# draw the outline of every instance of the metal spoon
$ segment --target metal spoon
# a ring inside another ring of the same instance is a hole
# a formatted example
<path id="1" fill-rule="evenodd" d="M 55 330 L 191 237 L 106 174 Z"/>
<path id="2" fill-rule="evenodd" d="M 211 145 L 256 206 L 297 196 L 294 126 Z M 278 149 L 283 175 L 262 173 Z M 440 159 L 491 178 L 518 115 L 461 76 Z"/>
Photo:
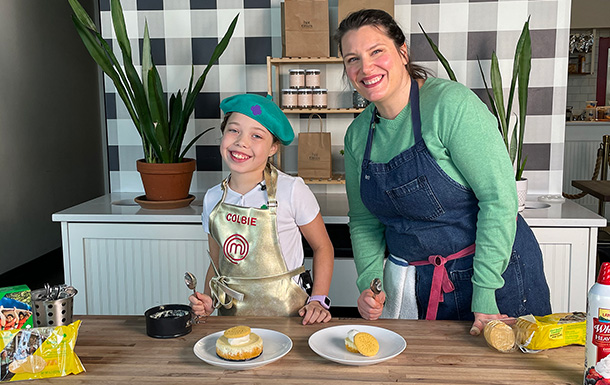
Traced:
<path id="1" fill-rule="evenodd" d="M 193 291 L 194 295 L 196 292 L 197 278 L 192 273 L 188 272 L 186 272 L 184 276 L 185 283 L 188 288 Z"/>
<path id="2" fill-rule="evenodd" d="M 193 293 L 196 298 L 196 294 L 197 278 L 192 273 L 188 272 L 186 272 L 184 276 L 184 280 L 187 287 L 191 290 L 193 290 Z M 200 321 L 202 317 L 203 316 L 198 315 L 194 316 L 192 322 L 196 324 L 200 322 Z"/>
<path id="3" fill-rule="evenodd" d="M 44 300 L 52 300 L 51 292 L 51 288 L 49 283 L 45 283 L 44 286 L 45 291 Z"/>
<path id="4" fill-rule="evenodd" d="M 373 293 L 373 298 L 374 298 L 381 293 L 382 289 L 382 283 L 381 279 L 377 278 L 375 278 L 371 281 L 370 288 Z"/>

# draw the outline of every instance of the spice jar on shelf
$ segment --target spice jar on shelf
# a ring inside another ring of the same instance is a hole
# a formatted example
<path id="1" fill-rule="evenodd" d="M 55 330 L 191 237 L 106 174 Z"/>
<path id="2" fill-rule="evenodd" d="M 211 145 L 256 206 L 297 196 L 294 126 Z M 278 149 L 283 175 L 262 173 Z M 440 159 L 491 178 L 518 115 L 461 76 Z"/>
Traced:
<path id="1" fill-rule="evenodd" d="M 289 82 L 290 88 L 298 89 L 301 88 L 305 87 L 305 70 L 301 69 L 290 69 L 289 72 Z"/>
<path id="2" fill-rule="evenodd" d="M 298 104 L 298 90 L 293 88 L 290 88 L 286 89 L 282 89 L 282 99 L 281 97 L 282 104 L 282 108 L 286 108 L 290 109 L 297 108 Z"/>
<path id="3" fill-rule="evenodd" d="M 305 72 L 305 87 L 310 88 L 319 88 L 320 86 L 320 70 L 318 69 L 306 69 Z"/>
<path id="4" fill-rule="evenodd" d="M 299 108 L 311 108 L 312 106 L 313 100 L 313 96 L 312 89 L 308 88 L 301 88 L 299 89 L 298 90 L 297 99 L 297 103 Z"/>
<path id="5" fill-rule="evenodd" d="M 364 108 L 368 106 L 369 102 L 368 100 L 367 100 L 354 89 L 353 92 L 352 96 L 353 106 L 355 108 Z"/>
<path id="6" fill-rule="evenodd" d="M 318 88 L 314 88 L 312 91 L 312 106 L 315 108 L 327 108 L 327 89 Z"/>

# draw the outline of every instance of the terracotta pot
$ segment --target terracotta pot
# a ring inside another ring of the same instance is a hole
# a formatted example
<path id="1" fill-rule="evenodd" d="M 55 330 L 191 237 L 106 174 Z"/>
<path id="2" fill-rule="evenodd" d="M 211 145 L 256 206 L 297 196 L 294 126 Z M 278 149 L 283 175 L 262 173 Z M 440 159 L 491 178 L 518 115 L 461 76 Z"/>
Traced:
<path id="1" fill-rule="evenodd" d="M 137 171 L 140 172 L 147 200 L 154 201 L 167 201 L 184 199 L 188 197 L 193 173 L 196 168 L 195 160 L 184 158 L 183 162 L 179 163 L 146 163 L 143 159 L 137 160 Z"/>

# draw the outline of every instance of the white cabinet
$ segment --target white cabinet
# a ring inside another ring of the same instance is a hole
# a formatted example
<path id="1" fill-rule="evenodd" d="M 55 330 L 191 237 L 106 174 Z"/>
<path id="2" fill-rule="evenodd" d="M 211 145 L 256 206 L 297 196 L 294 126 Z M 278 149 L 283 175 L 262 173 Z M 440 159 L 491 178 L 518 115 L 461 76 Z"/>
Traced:
<path id="1" fill-rule="evenodd" d="M 564 228 L 558 227 L 550 228 L 537 228 L 532 229 L 540 245 L 543 255 L 545 273 L 550 290 L 552 310 L 555 313 L 559 312 L 586 311 L 586 303 L 588 290 L 595 281 L 597 229 L 585 227 L 577 228 Z"/>
<path id="2" fill-rule="evenodd" d="M 199 275 L 200 282 L 197 290 L 203 290 L 203 273 L 207 271 L 209 260 L 207 253 L 207 237 L 200 224 L 103 223 L 70 223 L 62 222 L 62 231 L 64 258 L 64 267 L 66 282 L 77 289 L 78 293 L 74 298 L 74 313 L 94 315 L 108 314 L 141 315 L 149 308 L 157 305 L 173 303 L 188 303 L 188 297 L 192 292 L 186 288 L 183 277 L 187 270 Z"/>
<path id="3" fill-rule="evenodd" d="M 185 286 L 182 278 L 186 270 L 200 275 L 200 283 L 209 263 L 207 255 L 207 240 L 200 224 L 62 223 L 64 238 L 64 259 L 66 282 L 76 288 L 79 292 L 74 301 L 74 314 L 143 314 L 145 310 L 153 306 L 170 303 L 186 303 L 190 292 Z M 545 272 L 551 293 L 552 312 L 585 311 L 587 293 L 595 278 L 597 228 L 534 228 L 534 232 L 543 252 Z M 334 306 L 355 307 L 359 293 L 355 284 L 357 273 L 352 259 L 336 259 L 330 294 Z M 307 258 L 305 263 L 307 268 L 311 268 L 311 259 Z"/>
<path id="4" fill-rule="evenodd" d="M 552 311 L 559 312 L 586 311 L 586 302 L 588 290 L 595 280 L 597 228 L 581 227 L 572 228 L 550 227 L 533 227 L 532 229 L 540 245 L 543 254 L 544 268 L 550 291 Z M 355 284 L 357 277 L 354 261 L 350 259 L 336 259 L 335 268 L 329 296 L 333 299 L 333 306 L 356 307 L 359 293 Z M 306 259 L 306 267 L 311 269 L 311 259 Z"/>
<path id="5" fill-rule="evenodd" d="M 145 310 L 156 305 L 172 303 L 187 303 L 190 292 L 183 283 L 184 272 L 191 271 L 201 279 L 197 290 L 203 290 L 204 275 L 209 265 L 207 237 L 201 225 L 201 206 L 197 205 L 175 210 L 142 210 L 138 207 L 117 205 L 115 195 L 108 195 L 53 215 L 53 220 L 61 223 L 66 283 L 79 290 L 74 299 L 74 314 L 143 314 Z M 523 215 L 539 241 L 543 254 L 545 272 L 550 289 L 552 312 L 586 311 L 587 291 L 595 281 L 598 227 L 606 226 L 605 219 L 570 201 L 540 210 L 525 210 Z M 354 307 L 359 294 L 355 284 L 357 275 L 353 259 L 337 257 L 330 292 L 334 306 Z M 347 224 L 347 203 L 345 195 L 328 194 L 317 197 L 326 223 Z M 311 269 L 311 259 L 306 257 L 305 266 Z"/>

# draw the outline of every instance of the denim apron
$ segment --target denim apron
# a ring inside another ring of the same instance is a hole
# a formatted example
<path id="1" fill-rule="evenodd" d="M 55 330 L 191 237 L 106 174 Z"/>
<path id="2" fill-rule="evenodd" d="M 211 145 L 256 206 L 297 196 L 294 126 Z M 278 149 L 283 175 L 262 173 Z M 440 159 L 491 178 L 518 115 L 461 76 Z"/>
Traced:
<path id="1" fill-rule="evenodd" d="M 411 117 L 415 144 L 386 163 L 371 162 L 370 157 L 377 117 L 377 108 L 373 112 L 362 167 L 360 192 L 362 201 L 369 211 L 384 224 L 387 248 L 392 256 L 387 263 L 417 264 L 415 290 L 420 319 L 430 317 L 429 302 L 438 302 L 434 319 L 474 320 L 471 305 L 473 289 L 472 284 L 474 247 L 478 212 L 478 201 L 473 191 L 455 181 L 444 172 L 429 152 L 421 134 L 421 121 L 419 105 L 419 89 L 416 81 L 412 79 L 410 95 Z M 516 235 L 508 267 L 502 275 L 505 285 L 496 291 L 496 301 L 500 312 L 513 317 L 527 314 L 544 315 L 551 313 L 549 292 L 543 269 L 542 253 L 533 233 L 522 217 L 518 214 Z M 440 291 L 429 301 L 434 276 L 440 277 Z"/>

